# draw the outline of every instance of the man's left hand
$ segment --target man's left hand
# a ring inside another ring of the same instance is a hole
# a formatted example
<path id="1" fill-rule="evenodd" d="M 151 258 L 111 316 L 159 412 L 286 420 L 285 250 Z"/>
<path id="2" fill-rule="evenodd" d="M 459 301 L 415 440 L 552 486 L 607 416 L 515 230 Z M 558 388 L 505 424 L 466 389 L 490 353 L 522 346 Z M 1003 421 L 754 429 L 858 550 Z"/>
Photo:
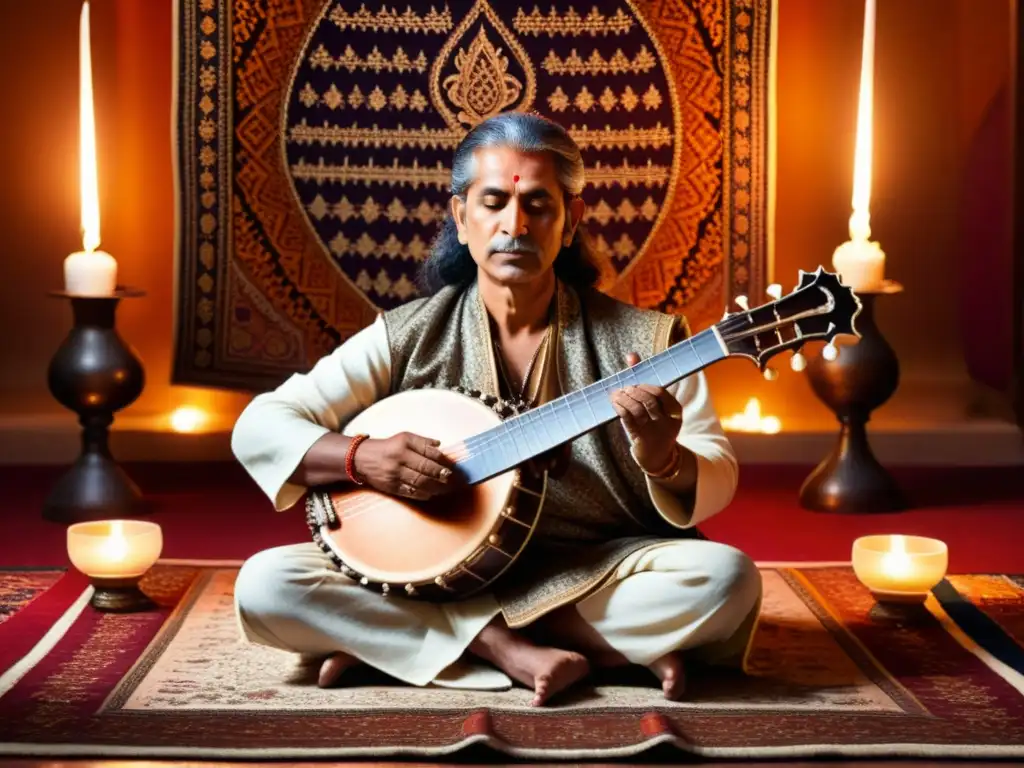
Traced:
<path id="1" fill-rule="evenodd" d="M 665 468 L 671 457 L 674 445 L 682 425 L 682 406 L 664 387 L 642 384 L 635 386 L 627 386 L 612 393 L 611 398 L 612 403 L 634 445 L 634 454 L 641 467 L 650 472 L 657 472 Z M 631 352 L 627 357 L 627 363 L 631 368 L 640 361 L 639 355 Z"/>

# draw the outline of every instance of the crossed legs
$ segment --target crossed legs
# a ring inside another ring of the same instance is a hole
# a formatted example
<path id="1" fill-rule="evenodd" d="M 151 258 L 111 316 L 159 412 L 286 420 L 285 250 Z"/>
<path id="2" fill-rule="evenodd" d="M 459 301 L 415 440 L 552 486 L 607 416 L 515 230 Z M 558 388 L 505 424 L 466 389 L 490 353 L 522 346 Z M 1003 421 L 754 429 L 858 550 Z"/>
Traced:
<path id="1" fill-rule="evenodd" d="M 373 595 L 336 572 L 313 544 L 283 547 L 257 554 L 244 565 L 236 583 L 236 606 L 244 635 L 250 640 L 285 650 L 328 657 L 320 669 L 320 685 L 333 685 L 348 667 L 361 661 L 416 686 L 435 682 L 450 665 L 467 656 L 483 659 L 536 692 L 532 703 L 539 705 L 587 675 L 592 666 L 643 665 L 659 677 L 666 698 L 679 699 L 684 689 L 682 653 L 693 651 L 715 661 L 741 660 L 760 604 L 761 582 L 755 565 L 736 549 L 712 542 L 687 540 L 656 544 L 628 557 L 608 585 L 576 604 L 562 607 L 520 631 L 509 630 L 496 603 L 489 596 L 444 606 Z"/>

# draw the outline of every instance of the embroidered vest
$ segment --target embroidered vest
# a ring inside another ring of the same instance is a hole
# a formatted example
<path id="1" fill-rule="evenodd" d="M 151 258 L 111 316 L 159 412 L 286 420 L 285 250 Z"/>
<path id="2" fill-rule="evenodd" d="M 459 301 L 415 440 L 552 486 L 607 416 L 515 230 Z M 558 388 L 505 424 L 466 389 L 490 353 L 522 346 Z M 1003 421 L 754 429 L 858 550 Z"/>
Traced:
<path id="1" fill-rule="evenodd" d="M 540 523 L 528 550 L 495 588 L 511 626 L 520 625 L 567 601 L 584 589 L 594 588 L 624 556 L 654 540 L 699 535 L 694 529 L 682 530 L 666 522 L 652 505 L 644 476 L 629 454 L 629 441 L 617 419 L 572 441 L 569 467 L 559 478 L 549 477 Z M 501 397 L 488 316 L 475 282 L 466 287 L 446 287 L 433 296 L 415 300 L 383 314 L 391 357 L 391 392 L 420 387 L 464 387 Z M 555 357 L 560 393 L 573 392 L 626 367 L 626 354 L 636 352 L 643 360 L 666 348 L 682 318 L 631 306 L 591 289 L 579 292 L 559 282 L 556 296 L 557 318 Z M 552 561 L 548 546 L 579 552 L 559 555 L 557 562 L 564 566 L 557 573 L 538 564 Z"/>

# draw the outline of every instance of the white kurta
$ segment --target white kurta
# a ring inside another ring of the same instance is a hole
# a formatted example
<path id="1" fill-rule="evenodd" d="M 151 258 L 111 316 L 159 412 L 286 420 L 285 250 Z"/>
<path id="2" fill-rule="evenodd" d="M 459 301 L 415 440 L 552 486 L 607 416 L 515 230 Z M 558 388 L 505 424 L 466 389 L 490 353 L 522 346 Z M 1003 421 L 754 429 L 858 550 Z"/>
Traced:
<path id="1" fill-rule="evenodd" d="M 501 609 L 489 594 L 445 605 L 380 596 L 360 587 L 338 572 L 325 554 L 310 542 L 258 553 L 244 564 L 236 583 L 236 606 L 244 636 L 253 641 L 302 654 L 327 654 L 341 649 L 407 683 L 499 688 L 512 685 L 507 676 L 487 666 L 459 661 L 472 639 Z M 689 539 L 654 545 L 631 555 L 621 564 L 612 583 L 579 602 L 575 608 L 613 648 L 635 663 L 646 664 L 670 651 L 726 643 L 760 603 L 761 579 L 752 562 L 737 550 L 722 544 Z M 308 449 L 326 433 L 340 430 L 354 415 L 390 393 L 390 354 L 384 321 L 381 317 L 315 364 L 309 373 L 293 375 L 276 390 L 256 396 L 239 417 L 232 436 L 232 451 L 279 511 L 290 509 L 307 490 L 289 481 Z M 696 455 L 698 468 L 695 500 L 691 509 L 669 490 L 647 479 L 652 501 L 665 520 L 680 528 L 689 528 L 721 511 L 731 500 L 737 484 L 737 461 L 712 405 L 704 375 L 699 372 L 668 388 L 682 405 L 682 425 L 678 442 Z"/>

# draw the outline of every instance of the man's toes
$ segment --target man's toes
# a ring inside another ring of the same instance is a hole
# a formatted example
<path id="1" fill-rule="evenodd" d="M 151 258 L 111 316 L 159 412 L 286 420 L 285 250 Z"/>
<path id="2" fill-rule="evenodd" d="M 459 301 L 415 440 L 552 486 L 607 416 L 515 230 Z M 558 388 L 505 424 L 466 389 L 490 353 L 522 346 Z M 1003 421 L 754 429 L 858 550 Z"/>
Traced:
<path id="1" fill-rule="evenodd" d="M 325 659 L 320 668 L 318 679 L 318 686 L 322 688 L 327 688 L 336 684 L 345 670 L 352 666 L 357 661 L 346 653 L 336 653 Z"/>
<path id="2" fill-rule="evenodd" d="M 681 654 L 677 653 L 670 653 L 655 661 L 650 668 L 660 680 L 665 698 L 669 700 L 677 700 L 682 697 L 685 686 L 685 664 Z"/>
<path id="3" fill-rule="evenodd" d="M 549 681 L 545 676 L 536 680 L 534 690 L 535 694 L 531 702 L 531 706 L 538 707 L 543 705 L 546 701 L 548 697 Z"/>
<path id="4" fill-rule="evenodd" d="M 662 687 L 665 698 L 672 701 L 679 700 L 683 696 L 685 685 L 683 678 L 668 674 L 662 682 Z"/>

